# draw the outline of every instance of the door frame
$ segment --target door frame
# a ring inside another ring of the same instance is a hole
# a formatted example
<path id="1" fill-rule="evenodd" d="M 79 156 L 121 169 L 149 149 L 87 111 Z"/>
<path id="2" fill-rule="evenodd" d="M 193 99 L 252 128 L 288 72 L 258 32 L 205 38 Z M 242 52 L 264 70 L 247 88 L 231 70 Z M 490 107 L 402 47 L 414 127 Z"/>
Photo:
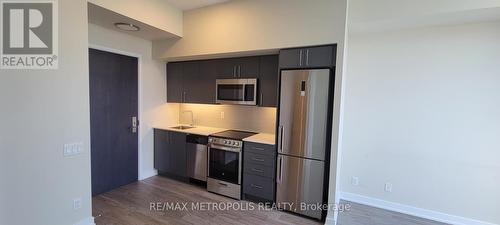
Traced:
<path id="1" fill-rule="evenodd" d="M 138 81 L 137 86 L 138 84 L 138 94 L 137 92 L 138 100 L 138 120 L 139 124 L 137 133 L 138 143 L 137 150 L 138 148 L 138 169 L 137 167 L 138 175 L 138 180 L 142 180 L 145 179 L 145 175 L 141 173 L 140 169 L 142 165 L 141 160 L 141 154 L 142 150 L 141 146 L 142 140 L 141 133 L 142 113 L 141 93 L 142 89 L 141 87 L 142 81 L 141 65 L 142 63 L 142 55 L 113 48 L 92 44 L 88 44 L 88 49 L 93 49 L 127 56 L 137 58 L 137 64 L 138 72 L 137 70 L 138 78 L 137 76 Z"/>

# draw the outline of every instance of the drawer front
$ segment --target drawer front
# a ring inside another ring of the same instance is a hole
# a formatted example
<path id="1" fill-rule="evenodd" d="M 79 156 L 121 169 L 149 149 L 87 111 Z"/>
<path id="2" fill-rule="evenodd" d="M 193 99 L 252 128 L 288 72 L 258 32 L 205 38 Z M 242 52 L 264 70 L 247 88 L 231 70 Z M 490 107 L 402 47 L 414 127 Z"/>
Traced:
<path id="1" fill-rule="evenodd" d="M 266 155 L 251 153 L 253 152 L 244 152 L 244 161 L 245 165 L 247 163 L 262 165 L 272 167 L 274 167 L 275 163 L 275 156 Z"/>
<path id="2" fill-rule="evenodd" d="M 243 178 L 243 191 L 245 194 L 249 194 L 260 198 L 272 200 L 274 199 L 274 180 L 271 179 L 249 174 L 245 174 Z"/>
<path id="3" fill-rule="evenodd" d="M 267 166 L 259 164 L 249 163 L 251 162 L 245 162 L 244 165 L 244 170 L 243 170 L 245 174 L 249 174 L 256 175 L 273 179 L 274 180 L 275 175 L 275 171 L 276 171 L 274 167 Z"/>
<path id="4" fill-rule="evenodd" d="M 270 145 L 257 143 L 251 142 L 244 142 L 244 152 L 249 152 L 257 154 L 263 154 L 270 155 L 274 156 L 276 153 L 275 145 Z"/>

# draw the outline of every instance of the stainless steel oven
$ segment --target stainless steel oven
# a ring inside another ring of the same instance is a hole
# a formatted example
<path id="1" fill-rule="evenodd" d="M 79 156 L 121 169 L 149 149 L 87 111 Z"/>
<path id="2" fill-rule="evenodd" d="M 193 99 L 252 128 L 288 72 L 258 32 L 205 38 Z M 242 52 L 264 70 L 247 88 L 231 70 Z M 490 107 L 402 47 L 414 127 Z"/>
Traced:
<path id="1" fill-rule="evenodd" d="M 224 138 L 210 137 L 209 140 L 208 169 L 207 190 L 213 192 L 233 198 L 237 199 L 241 198 L 241 185 L 242 146 L 242 141 L 226 139 Z"/>
<path id="2" fill-rule="evenodd" d="M 257 104 L 257 79 L 216 79 L 216 103 L 225 104 L 255 105 Z"/>

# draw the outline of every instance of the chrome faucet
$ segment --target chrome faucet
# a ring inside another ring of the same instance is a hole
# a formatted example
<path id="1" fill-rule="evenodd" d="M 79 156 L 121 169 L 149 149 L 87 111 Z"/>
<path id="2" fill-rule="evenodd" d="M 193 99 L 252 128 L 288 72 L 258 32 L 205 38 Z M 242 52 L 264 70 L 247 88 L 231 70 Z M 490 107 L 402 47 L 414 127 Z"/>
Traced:
<path id="1" fill-rule="evenodd" d="M 186 113 L 190 113 L 191 117 L 191 123 L 188 125 L 193 126 L 194 126 L 194 118 L 193 111 L 187 110 L 188 111 L 183 111 L 182 114 Z"/>

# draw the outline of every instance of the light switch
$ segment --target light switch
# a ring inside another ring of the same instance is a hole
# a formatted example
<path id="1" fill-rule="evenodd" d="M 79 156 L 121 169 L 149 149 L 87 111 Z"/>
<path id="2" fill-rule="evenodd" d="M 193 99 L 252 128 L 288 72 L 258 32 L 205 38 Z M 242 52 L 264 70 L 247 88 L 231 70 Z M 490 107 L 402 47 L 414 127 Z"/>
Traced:
<path id="1" fill-rule="evenodd" d="M 82 205 L 82 200 L 81 198 L 77 198 L 73 200 L 73 209 L 76 210 L 81 209 Z"/>

